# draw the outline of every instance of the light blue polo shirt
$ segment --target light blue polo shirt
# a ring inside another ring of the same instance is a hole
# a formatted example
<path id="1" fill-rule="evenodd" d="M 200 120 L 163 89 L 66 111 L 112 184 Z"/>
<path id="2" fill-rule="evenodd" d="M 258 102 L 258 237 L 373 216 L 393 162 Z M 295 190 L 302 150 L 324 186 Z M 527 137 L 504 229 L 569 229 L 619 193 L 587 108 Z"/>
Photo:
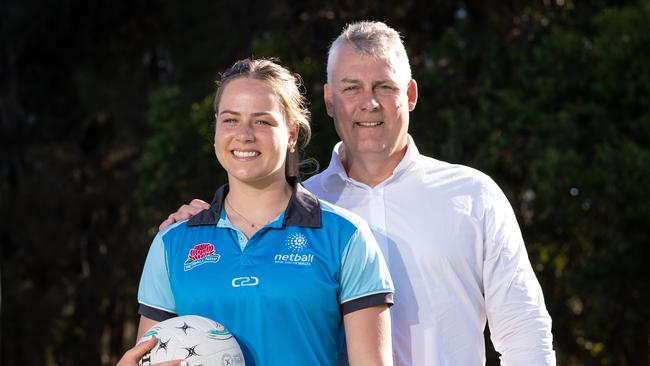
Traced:
<path id="1" fill-rule="evenodd" d="M 145 263 L 138 294 L 140 315 L 159 321 L 178 315 L 201 315 L 221 323 L 234 334 L 241 346 L 247 365 L 336 365 L 343 340 L 343 315 L 363 308 L 381 304 L 392 304 L 393 285 L 384 260 L 367 224 L 355 214 L 320 200 L 297 184 L 285 212 L 248 239 L 228 221 L 222 204 L 228 190 L 227 185 L 218 189 L 210 209 L 159 232 L 153 241 Z"/>

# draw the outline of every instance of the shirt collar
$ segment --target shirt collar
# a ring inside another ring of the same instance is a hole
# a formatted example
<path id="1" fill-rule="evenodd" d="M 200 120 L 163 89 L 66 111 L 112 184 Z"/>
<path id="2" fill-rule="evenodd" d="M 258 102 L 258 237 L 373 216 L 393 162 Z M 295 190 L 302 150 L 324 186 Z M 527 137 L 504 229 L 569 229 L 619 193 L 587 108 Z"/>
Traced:
<path id="1" fill-rule="evenodd" d="M 326 170 L 321 173 L 322 177 L 321 184 L 323 189 L 327 191 L 338 181 L 353 180 L 348 177 L 342 162 L 343 146 L 343 142 L 339 142 L 334 146 L 330 162 Z M 411 136 L 407 134 L 407 149 L 403 158 L 394 170 L 391 178 L 396 176 L 407 170 L 419 162 L 420 154 Z"/>
<path id="2" fill-rule="evenodd" d="M 284 214 L 283 225 L 317 228 L 322 226 L 321 211 L 320 204 L 317 197 L 306 190 L 294 177 L 290 177 L 288 180 L 293 189 L 291 196 Z M 229 190 L 228 184 L 225 184 L 217 190 L 212 201 L 210 208 L 200 212 L 188 221 L 188 226 L 218 225 L 225 198 Z"/>

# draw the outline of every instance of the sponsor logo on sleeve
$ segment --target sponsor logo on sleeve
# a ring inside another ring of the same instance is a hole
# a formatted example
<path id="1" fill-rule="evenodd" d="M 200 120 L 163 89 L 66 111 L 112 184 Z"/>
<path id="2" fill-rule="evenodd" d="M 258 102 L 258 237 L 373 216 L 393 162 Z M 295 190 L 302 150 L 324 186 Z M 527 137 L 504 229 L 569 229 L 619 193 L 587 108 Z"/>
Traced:
<path id="1" fill-rule="evenodd" d="M 202 243 L 194 246 L 188 253 L 188 257 L 184 263 L 184 271 L 188 271 L 193 269 L 203 264 L 208 263 L 214 263 L 218 262 L 220 258 L 220 254 L 216 253 L 214 245 L 210 243 Z"/>

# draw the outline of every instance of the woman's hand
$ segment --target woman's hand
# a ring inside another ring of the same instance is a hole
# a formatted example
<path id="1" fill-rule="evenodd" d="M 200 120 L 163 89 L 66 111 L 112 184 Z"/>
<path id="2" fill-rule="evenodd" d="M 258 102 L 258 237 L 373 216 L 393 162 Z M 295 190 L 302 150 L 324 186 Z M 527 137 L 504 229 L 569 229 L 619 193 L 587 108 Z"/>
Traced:
<path id="1" fill-rule="evenodd" d="M 138 361 L 148 352 L 155 346 L 157 341 L 155 337 L 150 337 L 152 338 L 137 345 L 126 352 L 117 364 L 116 366 L 138 366 Z M 176 360 L 174 361 L 169 361 L 152 365 L 150 366 L 187 366 L 187 361 L 183 360 Z"/>

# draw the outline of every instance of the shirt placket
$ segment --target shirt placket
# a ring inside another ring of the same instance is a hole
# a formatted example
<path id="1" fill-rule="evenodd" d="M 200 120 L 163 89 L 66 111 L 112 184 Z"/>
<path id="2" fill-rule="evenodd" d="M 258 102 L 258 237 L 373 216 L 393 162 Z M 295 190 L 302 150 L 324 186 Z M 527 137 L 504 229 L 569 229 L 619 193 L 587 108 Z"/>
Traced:
<path id="1" fill-rule="evenodd" d="M 379 186 L 370 189 L 369 212 L 369 224 L 381 250 L 386 260 L 388 261 L 388 240 L 386 234 L 387 230 L 386 219 L 386 209 L 385 190 L 383 186 Z"/>

